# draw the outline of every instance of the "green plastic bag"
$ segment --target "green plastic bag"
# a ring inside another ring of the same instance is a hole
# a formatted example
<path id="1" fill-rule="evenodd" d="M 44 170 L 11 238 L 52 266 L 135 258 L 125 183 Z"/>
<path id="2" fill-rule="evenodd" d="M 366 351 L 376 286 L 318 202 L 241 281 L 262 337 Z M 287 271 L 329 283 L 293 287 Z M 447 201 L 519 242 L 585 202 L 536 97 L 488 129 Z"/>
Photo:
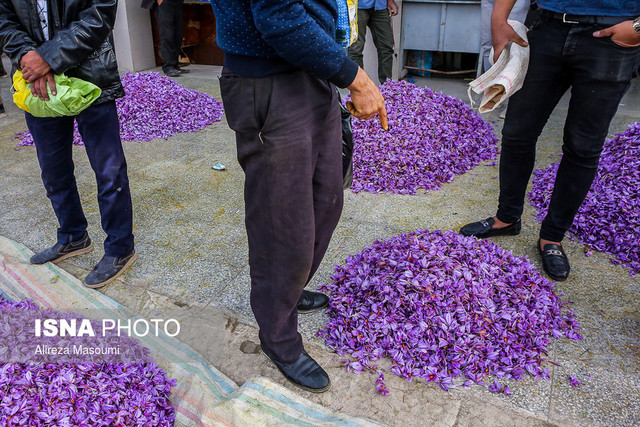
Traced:
<path id="1" fill-rule="evenodd" d="M 36 117 L 50 117 L 73 116 L 77 115 L 91 105 L 101 95 L 101 89 L 92 83 L 73 77 L 70 78 L 63 74 L 54 76 L 57 94 L 53 96 L 48 85 L 49 102 L 33 96 L 30 90 L 30 85 L 22 78 L 22 74 L 19 69 L 14 75 L 13 79 L 15 92 L 14 95 L 14 100 L 19 99 L 23 102 L 15 102 L 18 106 Z"/>

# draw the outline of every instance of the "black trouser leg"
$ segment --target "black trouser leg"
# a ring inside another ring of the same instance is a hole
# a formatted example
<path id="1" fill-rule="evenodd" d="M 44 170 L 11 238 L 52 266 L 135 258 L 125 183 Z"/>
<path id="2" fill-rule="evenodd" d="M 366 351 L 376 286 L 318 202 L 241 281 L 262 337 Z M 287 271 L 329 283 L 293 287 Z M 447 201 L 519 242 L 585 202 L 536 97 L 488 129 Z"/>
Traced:
<path id="1" fill-rule="evenodd" d="M 160 49 L 160 55 L 163 61 L 163 70 L 177 67 L 178 63 L 178 57 L 181 51 L 183 35 L 182 20 L 182 14 L 183 0 L 164 0 L 161 5 L 157 6 L 155 10 L 156 17 L 161 44 Z"/>

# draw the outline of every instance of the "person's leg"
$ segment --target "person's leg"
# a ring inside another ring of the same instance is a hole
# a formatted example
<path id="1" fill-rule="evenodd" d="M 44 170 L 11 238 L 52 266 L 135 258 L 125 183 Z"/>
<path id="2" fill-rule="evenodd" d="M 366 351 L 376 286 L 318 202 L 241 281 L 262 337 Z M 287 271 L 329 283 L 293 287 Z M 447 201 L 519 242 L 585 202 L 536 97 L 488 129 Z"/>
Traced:
<path id="1" fill-rule="evenodd" d="M 495 218 L 499 220 L 496 227 L 517 222 L 522 214 L 526 189 L 534 166 L 537 139 L 557 103 L 569 86 L 569 73 L 564 69 L 562 60 L 564 42 L 569 28 L 554 22 L 542 22 L 529 33 L 530 53 L 529 68 L 522 88 L 511 97 L 502 134 L 502 147 L 500 161 L 500 192 L 498 210 Z"/>
<path id="2" fill-rule="evenodd" d="M 333 97 L 327 101 L 326 116 L 324 112 L 319 117 L 312 136 L 313 154 L 315 165 L 313 179 L 313 188 L 315 231 L 315 238 L 312 265 L 306 283 L 310 281 L 317 270 L 325 254 L 334 231 L 339 221 L 343 207 L 342 150 L 341 138 L 342 128 L 338 94 L 334 87 L 332 91 Z"/>
<path id="3" fill-rule="evenodd" d="M 134 247 L 134 237 L 132 233 L 132 204 L 127 171 L 127 167 L 119 132 L 119 124 L 115 102 L 111 101 L 95 106 L 91 106 L 77 116 L 78 128 L 83 139 L 88 157 L 96 176 L 98 195 L 98 201 L 103 229 L 107 235 L 104 245 L 105 255 L 113 257 L 121 257 L 130 253 Z"/>
<path id="4" fill-rule="evenodd" d="M 245 202 L 251 281 L 251 305 L 260 330 L 260 339 L 265 351 L 272 359 L 286 363 L 294 362 L 303 351 L 302 339 L 297 330 L 297 303 L 312 271 L 317 265 L 325 249 L 332 225 L 341 210 L 342 183 L 341 178 L 339 113 L 334 92 L 328 83 L 313 78 L 303 72 L 281 74 L 260 79 L 245 78 L 224 71 L 220 80 L 222 96 L 229 125 L 236 133 L 239 162 L 245 172 Z M 336 139 L 330 143 L 336 147 L 320 147 L 331 136 Z M 325 126 L 337 123 L 337 129 L 327 132 Z M 328 183 L 317 183 L 318 178 L 327 179 Z M 331 191 L 319 191 L 326 186 L 331 187 Z M 333 168 L 337 177 L 330 179 Z M 326 165 L 335 160 L 335 166 Z M 323 231 L 316 235 L 317 227 Z"/>
<path id="5" fill-rule="evenodd" d="M 640 56 L 640 47 L 632 48 L 623 48 L 616 45 L 609 39 L 599 39 L 592 36 L 593 32 L 601 28 L 587 27 L 575 27 L 570 35 L 567 44 L 571 48 L 566 57 L 572 69 L 572 80 L 571 99 L 564 129 L 563 148 L 563 156 L 557 173 L 548 213 L 542 224 L 539 236 L 543 242 L 561 242 L 589 190 L 597 171 L 600 156 L 610 123 L 617 110 L 620 100 L 628 88 L 634 68 Z"/>
<path id="6" fill-rule="evenodd" d="M 358 25 L 358 37 L 356 41 L 348 48 L 349 56 L 352 60 L 356 62 L 361 68 L 364 68 L 363 57 L 363 51 L 365 46 L 367 26 L 373 9 L 358 9 L 357 13 Z"/>
<path id="7" fill-rule="evenodd" d="M 47 118 L 37 118 L 25 112 L 26 123 L 34 139 L 37 155 L 41 170 L 41 175 L 43 183 L 59 223 L 57 235 L 57 242 L 62 245 L 82 239 L 87 229 L 87 222 L 83 212 L 74 174 L 74 165 L 72 157 L 73 126 L 73 117 Z"/>
<path id="8" fill-rule="evenodd" d="M 177 67 L 177 59 L 182 43 L 182 0 L 164 0 L 161 5 L 155 7 L 155 12 L 160 40 L 160 55 L 163 61 L 162 67 L 165 72 L 169 70 Z M 176 16 L 179 14 L 180 20 L 178 25 Z"/>
<path id="9" fill-rule="evenodd" d="M 175 66 L 179 65 L 178 64 L 178 58 L 180 54 L 182 49 L 183 37 L 183 6 L 184 0 L 175 1 L 174 7 L 173 20 L 174 33 L 171 46 L 172 51 L 171 54 L 174 59 L 175 57 Z"/>
<path id="10" fill-rule="evenodd" d="M 393 34 L 388 9 L 374 11 L 372 15 L 369 23 L 371 30 L 373 40 L 377 50 L 378 58 L 378 77 L 381 84 L 392 77 L 393 53 Z"/>

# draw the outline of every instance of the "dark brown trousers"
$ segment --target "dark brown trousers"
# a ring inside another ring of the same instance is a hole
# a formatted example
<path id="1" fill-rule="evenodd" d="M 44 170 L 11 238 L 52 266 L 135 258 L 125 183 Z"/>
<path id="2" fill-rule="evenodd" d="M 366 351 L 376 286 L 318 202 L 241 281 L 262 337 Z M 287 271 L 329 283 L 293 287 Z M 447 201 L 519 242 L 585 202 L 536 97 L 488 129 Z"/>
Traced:
<path id="1" fill-rule="evenodd" d="M 341 123 L 337 92 L 333 86 L 302 71 L 287 72 L 261 78 L 239 76 L 225 69 L 220 80 L 221 90 L 227 121 L 236 134 L 238 160 L 245 173 L 245 207 L 251 281 L 251 306 L 259 327 L 261 344 L 270 357 L 285 363 L 295 361 L 303 350 L 302 338 L 297 330 L 298 316 L 296 306 L 304 288 L 319 266 L 341 214 L 343 199 L 341 151 Z"/>

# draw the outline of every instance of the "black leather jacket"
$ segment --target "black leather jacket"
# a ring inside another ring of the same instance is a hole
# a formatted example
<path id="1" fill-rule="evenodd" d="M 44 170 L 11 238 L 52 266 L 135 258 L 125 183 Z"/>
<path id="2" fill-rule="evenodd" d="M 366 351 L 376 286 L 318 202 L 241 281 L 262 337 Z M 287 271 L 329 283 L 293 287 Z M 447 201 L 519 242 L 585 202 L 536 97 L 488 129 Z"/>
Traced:
<path id="1" fill-rule="evenodd" d="M 111 37 L 116 15 L 117 0 L 48 0 L 48 9 L 50 39 L 46 42 L 38 17 L 36 0 L 0 0 L 0 39 L 4 38 L 4 51 L 12 61 L 14 70 L 20 68 L 20 60 L 25 53 L 35 49 L 51 67 L 54 74 L 64 73 L 70 77 L 77 77 L 93 83 L 102 89 L 102 95 L 94 102 L 99 104 L 125 95 L 121 83 Z"/>

